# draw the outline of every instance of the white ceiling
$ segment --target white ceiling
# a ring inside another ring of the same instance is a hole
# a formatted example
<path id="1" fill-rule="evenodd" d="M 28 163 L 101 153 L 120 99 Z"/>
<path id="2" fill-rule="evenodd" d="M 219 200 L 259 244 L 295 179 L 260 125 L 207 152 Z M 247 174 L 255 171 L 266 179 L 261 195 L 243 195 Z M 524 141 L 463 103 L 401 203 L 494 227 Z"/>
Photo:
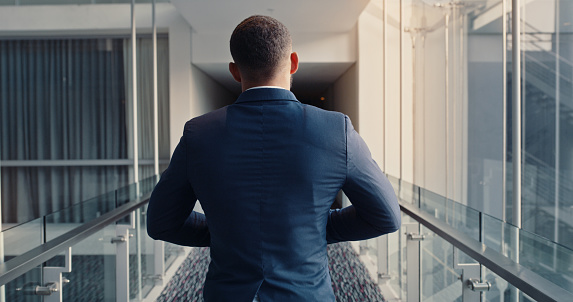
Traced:
<path id="1" fill-rule="evenodd" d="M 370 0 L 238 0 L 171 0 L 172 4 L 176 6 L 195 31 L 202 33 L 231 33 L 235 26 L 247 17 L 257 14 L 269 15 L 281 21 L 293 32 L 346 32 L 354 26 L 358 17 Z"/>
<path id="2" fill-rule="evenodd" d="M 249 16 L 257 14 L 269 15 L 277 19 L 286 25 L 294 36 L 301 33 L 336 33 L 347 32 L 353 29 L 360 14 L 371 0 L 227 0 L 171 0 L 171 2 L 192 27 L 195 33 L 203 35 L 207 34 L 230 36 L 236 25 Z M 326 88 L 345 72 L 353 64 L 348 62 L 335 62 L 321 63 L 301 62 L 299 70 L 295 76 L 292 89 L 299 98 L 319 98 Z M 226 58 L 220 62 L 208 63 L 199 63 L 195 65 L 228 89 L 238 94 L 241 86 L 234 82 L 228 73 Z"/>

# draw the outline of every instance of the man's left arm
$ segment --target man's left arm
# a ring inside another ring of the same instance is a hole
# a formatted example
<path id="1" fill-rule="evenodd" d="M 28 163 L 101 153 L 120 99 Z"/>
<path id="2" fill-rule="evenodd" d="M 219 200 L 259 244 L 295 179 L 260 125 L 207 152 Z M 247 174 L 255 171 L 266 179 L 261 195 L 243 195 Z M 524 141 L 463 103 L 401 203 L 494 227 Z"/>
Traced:
<path id="1" fill-rule="evenodd" d="M 372 158 L 371 154 L 365 142 L 354 129 L 348 117 L 346 117 L 347 135 L 347 171 L 346 180 L 342 188 L 352 204 L 342 209 L 330 210 L 327 225 L 327 243 L 334 243 L 344 241 L 352 241 L 369 239 L 398 230 L 400 226 L 400 208 L 394 190 L 386 177 Z"/>
<path id="2" fill-rule="evenodd" d="M 151 195 L 147 211 L 147 231 L 150 237 L 157 240 L 161 240 L 181 245 L 190 246 L 210 246 L 210 235 L 206 218 L 204 214 L 193 211 L 197 199 L 192 187 L 188 180 L 187 173 L 188 166 L 187 161 L 188 152 L 186 139 L 184 134 L 174 152 L 168 168 L 162 175 L 160 180 L 154 189 Z"/>

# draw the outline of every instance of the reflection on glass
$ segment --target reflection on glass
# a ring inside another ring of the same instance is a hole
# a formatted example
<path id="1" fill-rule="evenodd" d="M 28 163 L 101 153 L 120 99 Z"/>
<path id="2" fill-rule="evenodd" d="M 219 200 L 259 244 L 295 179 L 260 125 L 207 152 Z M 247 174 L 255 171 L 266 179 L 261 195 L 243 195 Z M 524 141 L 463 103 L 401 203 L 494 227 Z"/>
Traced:
<path id="1" fill-rule="evenodd" d="M 569 39 L 573 31 L 572 21 L 573 7 L 571 1 L 548 0 L 535 0 L 524 3 L 522 34 L 523 62 L 522 79 L 524 88 L 522 93 L 523 113 L 522 119 L 524 124 L 522 131 L 523 140 L 522 195 L 522 224 L 523 228 L 559 243 L 573 248 L 573 217 L 572 213 L 573 201 L 570 197 L 573 193 L 573 160 L 571 154 L 573 150 L 573 85 L 573 40 Z"/>
<path id="2" fill-rule="evenodd" d="M 2 223 L 22 223 L 72 206 L 88 199 L 94 198 L 111 191 L 128 182 L 124 177 L 127 173 L 128 168 L 124 166 L 110 167 L 95 166 L 53 167 L 3 167 L 1 168 L 2 178 Z"/>
<path id="3" fill-rule="evenodd" d="M 80 296 L 83 301 L 115 301 L 116 297 L 115 289 L 116 283 L 116 256 L 115 245 L 111 243 L 111 238 L 115 237 L 115 226 L 111 225 L 88 237 L 72 247 L 72 269 L 70 273 L 64 273 L 61 275 L 71 281 L 62 288 L 63 301 L 76 302 Z M 64 256 L 57 256 L 46 262 L 47 266 L 55 266 L 59 267 L 64 266 Z"/>
<path id="4" fill-rule="evenodd" d="M 115 209 L 115 200 L 116 194 L 114 190 L 112 192 L 99 196 L 45 216 L 46 228 L 46 241 L 51 240 L 69 231 L 114 209 Z"/>
<path id="5" fill-rule="evenodd" d="M 536 273 L 557 285 L 573 293 L 573 250 L 565 246 L 525 230 L 519 230 L 514 226 L 489 215 L 481 213 L 473 209 L 421 188 L 421 196 L 420 209 L 431 214 L 436 218 L 446 223 L 477 241 L 481 241 L 484 245 L 497 251 L 515 261 L 517 257 L 516 251 L 519 251 L 519 264 Z M 437 241 L 427 229 L 423 232 L 431 235 L 422 242 L 422 251 L 426 257 L 442 259 L 436 255 L 441 255 L 431 243 Z M 461 251 L 456 251 L 456 263 L 475 263 L 476 261 Z M 401 187 L 416 192 L 419 188 L 401 180 Z M 436 270 L 435 266 L 430 265 L 423 268 L 429 271 Z M 444 256 L 442 263 L 448 263 L 449 256 Z M 516 242 L 520 243 L 518 249 L 513 246 Z M 407 216 L 403 220 L 404 224 L 409 221 Z M 446 251 L 446 255 L 451 255 L 451 251 Z M 400 243 L 399 247 L 404 248 L 404 244 Z M 425 278 L 429 278 L 429 273 Z"/>
<path id="6" fill-rule="evenodd" d="M 156 274 L 154 265 L 155 265 L 154 249 L 155 241 L 148 236 L 146 228 L 147 224 L 146 217 L 147 205 L 141 209 L 140 213 L 141 217 L 139 227 L 139 234 L 141 242 L 140 244 L 141 250 L 140 254 L 141 256 L 141 271 L 142 297 L 146 297 L 153 288 L 155 284 L 155 280 Z"/>
<path id="7" fill-rule="evenodd" d="M 401 258 L 400 231 L 386 235 L 388 236 L 388 273 L 391 278 L 388 283 L 395 293 L 400 293 L 401 281 L 400 267 L 401 265 Z"/>
<path id="8" fill-rule="evenodd" d="M 484 295 L 484 301 L 516 301 L 525 302 L 536 301 L 522 292 L 517 290 L 514 286 L 490 270 L 485 267 L 485 275 L 484 279 L 491 283 L 492 287 L 489 291 L 483 293 Z"/>
<path id="9" fill-rule="evenodd" d="M 165 242 L 164 247 L 164 252 L 165 270 L 168 270 L 177 258 L 184 252 L 183 247 L 176 245 L 171 243 Z"/>
<path id="10" fill-rule="evenodd" d="M 4 64 L 0 64 L 0 79 L 3 95 L 0 120 L 3 124 L 0 140 L 2 168 L 2 221 L 9 223 L 22 223 L 60 210 L 128 184 L 133 177 L 130 149 L 131 117 L 128 106 L 130 61 L 123 59 L 131 44 L 126 38 L 108 37 L 56 37 L 43 39 L 23 38 L 0 39 L 0 51 Z M 138 38 L 138 82 L 141 86 L 138 94 L 140 121 L 138 125 L 142 174 L 140 179 L 154 175 L 153 160 L 154 151 L 152 114 L 153 100 L 151 77 L 152 44 L 149 36 Z M 157 41 L 158 61 L 158 80 L 159 156 L 163 164 L 169 157 L 168 101 L 169 97 L 169 58 L 168 37 L 160 36 Z M 82 4 L 95 2 L 90 0 L 66 1 L 21 0 L 19 4 Z M 45 7 L 45 9 L 66 9 Z M 83 9 L 76 5 L 74 9 Z"/>
<path id="11" fill-rule="evenodd" d="M 133 184 L 120 190 L 111 192 L 58 211 L 41 218 L 19 225 L 4 224 L 2 234 L 5 261 L 8 261 L 42 244 L 68 232 L 116 208 L 116 197 L 120 197 L 123 203 L 130 201 L 137 196 L 136 191 L 137 185 Z M 99 301 L 115 300 L 115 264 L 116 247 L 110 240 L 116 236 L 116 224 L 111 224 L 72 247 L 72 273 L 65 273 L 64 277 L 74 281 L 64 287 L 64 301 L 77 301 L 77 297 L 85 291 L 89 291 L 88 300 Z M 138 225 L 132 232 L 135 236 L 130 239 L 130 294 L 132 298 L 144 297 L 150 292 L 154 285 L 154 241 L 147 236 L 145 211 L 137 210 Z M 9 290 L 20 287 L 30 282 L 33 272 L 29 272 L 6 285 Z M 142 181 L 139 185 L 141 194 L 148 194 L 153 188 L 158 176 L 154 176 Z M 61 255 L 47 261 L 46 266 L 63 266 L 65 256 Z M 39 301 L 34 297 L 20 297 L 10 292 L 10 301 Z M 120 223 L 126 223 L 130 222 L 129 218 L 122 219 Z"/>
<path id="12" fill-rule="evenodd" d="M 5 285 L 5 293 L 6 301 L 15 302 L 42 302 L 43 298 L 40 296 L 30 295 L 31 291 L 38 285 L 43 285 L 42 278 L 42 271 L 41 267 L 37 267 L 18 277 Z"/>
<path id="13" fill-rule="evenodd" d="M 125 186 L 116 190 L 117 197 L 116 198 L 116 207 L 118 207 L 136 199 L 139 195 L 138 188 L 139 184 L 138 183 L 134 183 L 127 186 Z"/>
<path id="14" fill-rule="evenodd" d="M 422 226 L 422 233 L 426 235 L 425 239 L 421 243 L 421 253 L 420 257 L 421 265 L 421 277 L 422 301 L 426 300 L 441 301 L 445 300 L 452 301 L 456 301 L 461 298 L 462 292 L 462 288 L 460 285 L 460 273 L 454 269 L 453 262 L 453 246 L 426 228 Z"/>
<path id="15" fill-rule="evenodd" d="M 8 261 L 13 258 L 33 249 L 44 243 L 43 236 L 43 219 L 40 218 L 35 220 L 22 224 L 13 227 L 3 231 L 2 233 L 3 237 L 4 261 Z M 2 226 L 6 228 L 6 225 Z"/>
<path id="16" fill-rule="evenodd" d="M 144 179 L 140 180 L 139 184 L 139 191 L 140 189 L 139 195 L 142 196 L 151 192 L 152 192 L 159 179 L 157 174 Z"/>
<path id="17" fill-rule="evenodd" d="M 503 131 L 504 82 L 503 73 L 503 46 L 504 40 L 501 1 L 472 0 L 456 1 L 431 1 L 413 0 L 403 1 L 405 18 L 401 57 L 402 65 L 402 104 L 413 103 L 414 159 L 414 178 L 418 184 L 432 191 L 498 217 L 502 212 L 502 164 L 504 160 Z"/>

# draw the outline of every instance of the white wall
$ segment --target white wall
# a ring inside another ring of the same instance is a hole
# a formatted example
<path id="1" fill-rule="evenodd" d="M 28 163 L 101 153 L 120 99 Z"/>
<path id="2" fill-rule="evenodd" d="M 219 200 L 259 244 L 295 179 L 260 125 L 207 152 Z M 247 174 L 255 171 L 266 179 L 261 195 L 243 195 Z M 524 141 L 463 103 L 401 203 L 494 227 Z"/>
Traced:
<path id="1" fill-rule="evenodd" d="M 299 55 L 301 62 L 314 62 L 318 63 L 323 62 L 352 62 L 356 61 L 355 31 L 340 33 L 299 33 L 295 32 L 291 33 L 295 50 Z M 214 33 L 202 34 L 193 33 L 193 62 L 198 64 L 209 63 L 229 63 L 232 59 L 229 50 L 229 43 L 231 32 L 223 34 Z"/>
<path id="2" fill-rule="evenodd" d="M 230 103 L 235 100 L 235 96 L 192 64 L 192 28 L 190 28 L 185 20 L 181 20 L 179 24 L 173 25 L 170 29 L 170 91 L 176 95 L 171 94 L 170 111 L 170 130 L 171 136 L 170 140 L 171 150 L 173 152 L 179 141 L 183 132 L 184 123 L 192 118 L 203 114 L 218 108 L 225 104 Z"/>
<path id="3" fill-rule="evenodd" d="M 382 169 L 384 169 L 384 139 L 385 135 L 384 118 L 384 85 L 383 53 L 384 49 L 383 40 L 383 16 L 381 8 L 374 2 L 370 2 L 363 13 L 359 17 L 357 25 L 358 33 L 358 58 L 357 65 L 359 82 L 358 83 L 358 95 L 359 99 L 358 108 L 359 122 L 358 126 L 361 135 L 367 143 L 374 158 Z"/>
<path id="4" fill-rule="evenodd" d="M 401 162 L 402 158 L 401 151 L 402 147 L 401 132 L 401 77 L 400 70 L 401 58 L 400 53 L 401 49 L 400 44 L 400 12 L 399 1 L 386 1 L 387 9 L 386 44 L 385 48 L 386 64 L 384 67 L 386 71 L 384 98 L 385 98 L 384 122 L 385 136 L 385 160 L 385 169 L 387 173 L 396 177 L 401 177 Z"/>
<path id="5" fill-rule="evenodd" d="M 327 100 L 331 101 L 330 106 L 333 110 L 341 112 L 345 114 L 350 118 L 355 130 L 360 131 L 359 127 L 360 123 L 358 108 L 358 72 L 357 65 L 353 64 L 332 86 L 327 97 Z"/>

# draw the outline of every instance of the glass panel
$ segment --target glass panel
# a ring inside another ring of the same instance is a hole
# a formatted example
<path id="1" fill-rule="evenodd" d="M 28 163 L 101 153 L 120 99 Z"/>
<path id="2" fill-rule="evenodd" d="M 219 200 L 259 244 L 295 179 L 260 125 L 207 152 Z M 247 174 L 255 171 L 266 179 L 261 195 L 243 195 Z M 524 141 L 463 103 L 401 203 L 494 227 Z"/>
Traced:
<path id="1" fill-rule="evenodd" d="M 164 244 L 164 252 L 165 266 L 165 270 L 169 269 L 176 259 L 184 253 L 184 248 L 181 246 L 166 242 Z"/>
<path id="2" fill-rule="evenodd" d="M 111 243 L 111 239 L 115 236 L 115 225 L 110 225 L 101 230 L 72 247 L 72 272 L 62 274 L 71 281 L 62 288 L 63 301 L 78 301 L 78 297 L 81 297 L 83 301 L 115 301 L 116 271 L 116 256 L 115 245 Z M 46 262 L 48 266 L 63 266 L 64 256 L 57 256 Z"/>
<path id="3" fill-rule="evenodd" d="M 141 269 L 142 285 L 142 296 L 146 297 L 155 285 L 155 280 L 154 278 L 156 274 L 154 266 L 155 264 L 155 259 L 154 250 L 155 240 L 151 239 L 147 234 L 146 226 L 147 224 L 147 218 L 146 213 L 147 209 L 147 205 L 141 209 L 140 213 L 141 217 L 139 229 L 139 234 L 141 241 L 141 263 L 142 271 Z"/>
<path id="4" fill-rule="evenodd" d="M 447 209 L 446 222 L 456 229 L 468 235 L 473 239 L 479 241 L 480 239 L 479 232 L 480 234 L 480 219 L 479 217 L 480 213 L 476 210 L 468 207 L 461 204 L 448 199 L 447 204 L 446 211 Z"/>
<path id="5" fill-rule="evenodd" d="M 416 188 L 413 184 L 403 181 L 401 181 L 401 190 L 400 194 L 401 194 L 400 198 L 405 202 L 418 205 L 418 197 L 417 199 L 418 191 L 417 186 Z"/>
<path id="6" fill-rule="evenodd" d="M 130 295 L 130 299 L 134 299 L 139 300 L 147 296 L 154 286 L 155 275 L 154 268 L 154 240 L 147 236 L 146 225 L 146 212 L 140 208 L 136 210 L 136 229 L 129 231 L 134 236 L 130 238 L 129 245 L 129 273 Z"/>
<path id="7" fill-rule="evenodd" d="M 88 199 L 94 198 L 114 190 L 119 186 L 127 184 L 127 166 L 122 166 L 75 166 L 71 167 L 2 167 L 2 223 L 20 223 L 52 213 L 79 203 Z"/>
<path id="8" fill-rule="evenodd" d="M 400 297 L 403 301 L 407 301 L 407 278 L 409 273 L 417 274 L 415 271 L 410 273 L 407 269 L 408 260 L 407 257 L 408 248 L 407 250 L 407 235 L 404 227 L 400 228 L 402 229 L 392 234 L 397 234 L 399 251 L 397 264 L 398 262 L 397 270 L 398 268 L 397 274 L 391 273 L 395 276 L 398 276 L 396 282 L 391 282 L 392 286 L 397 289 L 396 293 L 400 293 Z M 406 215 L 402 213 L 402 224 L 413 223 L 417 223 L 411 217 Z"/>
<path id="9" fill-rule="evenodd" d="M 52 37 L 48 39 L 20 39 L 14 38 L 0 40 L 0 75 L 0 82 L 4 96 L 0 112 L 3 132 L 0 136 L 0 152 L 2 165 L 2 222 L 7 223 L 21 223 L 69 207 L 82 201 L 111 191 L 129 183 L 129 159 L 130 126 L 126 94 L 128 85 L 129 63 L 125 59 L 130 44 L 121 38 L 82 38 Z M 140 158 L 152 158 L 153 153 L 150 117 L 152 112 L 150 86 L 151 73 L 150 66 L 151 38 L 137 38 L 140 64 L 138 75 L 141 86 L 140 97 Z M 164 165 L 169 160 L 169 58 L 168 39 L 165 35 L 158 38 L 158 79 L 159 155 Z M 21 5 L 37 4 L 100 3 L 91 0 L 18 0 Z M 60 166 L 75 162 L 92 166 Z M 155 174 L 144 171 L 146 177 Z M 8 131 L 18 128 L 22 131 Z"/>
<path id="10" fill-rule="evenodd" d="M 570 154 L 573 150 L 573 108 L 573 54 L 572 25 L 573 5 L 572 1 L 556 0 L 535 0 L 524 3 L 522 34 L 523 69 L 522 74 L 523 121 L 522 134 L 523 138 L 522 197 L 522 225 L 524 229 L 573 248 L 571 209 L 573 202 L 570 197 L 573 189 L 573 160 Z"/>
<path id="11" fill-rule="evenodd" d="M 387 235 L 388 237 L 388 273 L 391 277 L 388 283 L 395 293 L 401 294 L 401 281 L 402 277 L 401 272 L 401 246 L 400 242 L 401 234 L 401 230 L 397 231 Z M 402 215 L 403 219 L 404 219 L 408 216 Z"/>
<path id="12" fill-rule="evenodd" d="M 446 89 L 447 64 L 445 15 L 449 14 L 450 8 L 438 6 L 436 2 L 417 0 L 411 2 L 411 9 L 412 17 L 405 19 L 403 38 L 404 43 L 402 58 L 405 64 L 403 73 L 412 74 L 411 78 L 403 77 L 404 94 L 411 94 L 413 110 L 412 125 L 414 133 L 413 166 L 416 183 L 432 191 L 445 195 L 446 183 L 451 172 L 447 167 L 446 160 L 451 161 L 453 152 L 449 149 L 446 125 L 451 124 L 446 113 L 447 102 Z M 387 58 L 392 61 L 392 56 Z M 450 90 L 454 87 L 450 84 Z M 389 75 L 393 74 L 391 70 Z"/>
<path id="13" fill-rule="evenodd" d="M 393 188 L 396 193 L 398 193 L 400 188 L 400 180 L 397 178 L 391 175 L 387 175 L 387 177 Z"/>
<path id="14" fill-rule="evenodd" d="M 136 221 L 136 229 L 130 229 L 129 232 L 131 237 L 129 241 L 129 297 L 131 301 L 135 299 L 139 300 L 141 299 L 143 275 L 142 273 L 144 262 L 143 264 L 144 259 L 142 259 L 142 251 L 140 227 L 140 221 L 141 213 L 139 209 L 135 213 Z"/>
<path id="15" fill-rule="evenodd" d="M 39 302 L 43 301 L 42 296 L 30 295 L 31 292 L 35 286 L 43 284 L 42 279 L 42 271 L 40 265 L 21 276 L 6 284 L 5 285 L 5 295 L 6 301 L 13 302 Z"/>
<path id="16" fill-rule="evenodd" d="M 462 287 L 460 283 L 460 272 L 453 269 L 453 246 L 426 228 L 422 226 L 422 233 L 426 235 L 425 239 L 421 243 L 421 277 L 422 301 L 428 300 L 435 301 L 461 301 L 462 291 Z"/>
<path id="17" fill-rule="evenodd" d="M 138 100 L 138 124 L 139 146 L 139 157 L 141 165 L 139 169 L 139 179 L 144 179 L 156 174 L 153 163 L 154 153 L 154 130 L 153 81 L 153 55 L 152 40 L 148 38 L 139 38 L 137 41 L 137 60 L 138 68 L 137 72 Z M 158 89 L 157 93 L 158 105 L 158 136 L 159 158 L 169 162 L 170 155 L 169 142 L 169 91 L 168 87 L 169 63 L 168 38 L 160 36 L 157 40 L 157 73 Z M 131 80 L 131 70 L 125 70 L 130 78 L 128 82 Z M 131 51 L 131 45 L 126 45 L 126 50 Z M 142 165 L 147 161 L 149 165 Z M 127 94 L 131 93 L 131 89 Z"/>
<path id="18" fill-rule="evenodd" d="M 520 231 L 520 264 L 539 274 L 548 280 L 573 293 L 573 251 L 565 247 L 550 241 L 537 235 L 524 231 Z"/>
<path id="19" fill-rule="evenodd" d="M 118 207 L 136 199 L 138 196 L 138 188 L 139 184 L 135 183 L 125 186 L 116 190 L 116 207 Z"/>
<path id="20" fill-rule="evenodd" d="M 479 211 L 453 201 L 442 196 L 424 189 L 421 189 L 420 209 L 431 214 L 436 218 L 467 234 L 472 238 L 479 241 L 480 224 Z"/>
<path id="21" fill-rule="evenodd" d="M 377 240 L 375 237 L 374 239 L 364 240 L 360 242 L 360 255 L 365 255 L 368 257 L 362 257 L 361 259 L 366 267 L 368 272 L 371 273 L 372 280 L 376 280 L 378 273 L 378 247 Z"/>
<path id="22" fill-rule="evenodd" d="M 158 181 L 158 175 L 154 175 L 140 181 L 140 187 L 139 185 L 140 192 L 140 196 L 142 196 L 153 191 L 154 188 Z"/>
<path id="23" fill-rule="evenodd" d="M 15 226 L 3 231 L 1 235 L 3 238 L 3 244 L 5 261 L 9 261 L 11 259 L 35 248 L 44 243 L 43 238 L 43 219 L 40 218 L 29 222 Z M 6 224 L 2 226 L 6 228 Z"/>
<path id="24" fill-rule="evenodd" d="M 420 196 L 420 209 L 426 212 L 432 214 L 436 218 L 442 221 L 446 222 L 446 198 L 440 195 L 422 188 L 420 191 L 421 198 Z"/>
<path id="25" fill-rule="evenodd" d="M 519 251 L 520 264 L 561 287 L 569 291 L 573 291 L 573 250 L 533 233 L 524 230 L 520 231 L 515 227 L 491 216 L 483 214 L 483 220 L 480 224 L 478 212 L 472 209 L 448 200 L 448 216 L 447 223 L 468 235 L 475 240 L 479 240 L 480 225 L 483 227 L 483 244 L 505 255 L 511 259 L 516 259 L 516 251 Z M 458 263 L 475 263 L 475 260 L 459 251 L 458 256 Z"/>
<path id="26" fill-rule="evenodd" d="M 483 295 L 483 301 L 502 302 L 511 302 L 515 301 L 524 302 L 531 302 L 535 301 L 502 278 L 493 272 L 486 268 L 485 269 L 485 277 L 481 278 L 488 281 L 492 286 L 490 290 L 482 293 Z M 517 295 L 518 299 L 515 299 Z"/>
<path id="27" fill-rule="evenodd" d="M 504 234 L 504 228 L 506 224 L 500 220 L 488 215 L 483 214 L 483 229 L 484 231 L 482 235 L 482 241 L 486 246 L 495 250 L 505 255 Z"/>
<path id="28" fill-rule="evenodd" d="M 2 127 L 0 160 L 4 161 L 2 171 L 2 193 L 3 209 L 11 210 L 17 208 L 19 212 L 3 211 L 3 220 L 16 219 L 20 222 L 39 217 L 81 201 L 110 191 L 126 183 L 126 169 L 115 165 L 91 167 L 61 166 L 84 160 L 94 161 L 127 159 L 125 107 L 125 95 L 122 84 L 123 70 L 123 39 L 72 38 L 58 37 L 46 39 L 19 39 L 15 38 L 0 40 L 2 90 L 3 94 L 1 115 Z M 45 5 L 45 1 L 21 0 L 22 4 L 40 3 Z M 37 28 L 42 27 L 40 19 Z M 79 0 L 72 3 L 84 2 Z"/>
<path id="29" fill-rule="evenodd" d="M 459 30 L 453 32 L 458 36 L 453 38 L 454 58 L 452 69 L 454 82 L 459 79 L 454 98 L 463 100 L 453 110 L 458 125 L 463 125 L 461 131 L 453 130 L 456 135 L 463 135 L 467 133 L 466 137 L 457 136 L 457 142 L 467 144 L 467 161 L 461 163 L 467 178 L 467 196 L 455 200 L 502 220 L 503 210 L 503 194 L 502 190 L 503 178 L 502 170 L 505 153 L 503 142 L 503 134 L 504 118 L 503 114 L 504 94 L 503 46 L 505 42 L 503 30 L 503 11 L 502 0 L 487 1 L 481 0 L 467 0 L 461 2 L 453 16 L 459 19 Z M 457 191 L 462 192 L 462 181 L 458 181 Z M 456 153 L 463 158 L 466 155 Z M 507 108 L 511 109 L 510 101 Z"/>
<path id="30" fill-rule="evenodd" d="M 489 247 L 507 256 L 512 259 L 515 259 L 516 249 L 516 245 L 519 244 L 520 258 L 520 264 L 561 287 L 573 293 L 573 250 L 532 233 L 522 230 L 518 232 L 517 228 L 509 224 L 502 222 L 491 216 L 484 215 L 484 243 Z M 515 239 L 517 234 L 519 234 L 519 241 Z"/>
<path id="31" fill-rule="evenodd" d="M 46 241 L 51 240 L 82 225 L 83 224 L 100 216 L 114 209 L 115 209 L 115 191 L 99 196 L 67 208 L 45 216 L 46 218 Z"/>

